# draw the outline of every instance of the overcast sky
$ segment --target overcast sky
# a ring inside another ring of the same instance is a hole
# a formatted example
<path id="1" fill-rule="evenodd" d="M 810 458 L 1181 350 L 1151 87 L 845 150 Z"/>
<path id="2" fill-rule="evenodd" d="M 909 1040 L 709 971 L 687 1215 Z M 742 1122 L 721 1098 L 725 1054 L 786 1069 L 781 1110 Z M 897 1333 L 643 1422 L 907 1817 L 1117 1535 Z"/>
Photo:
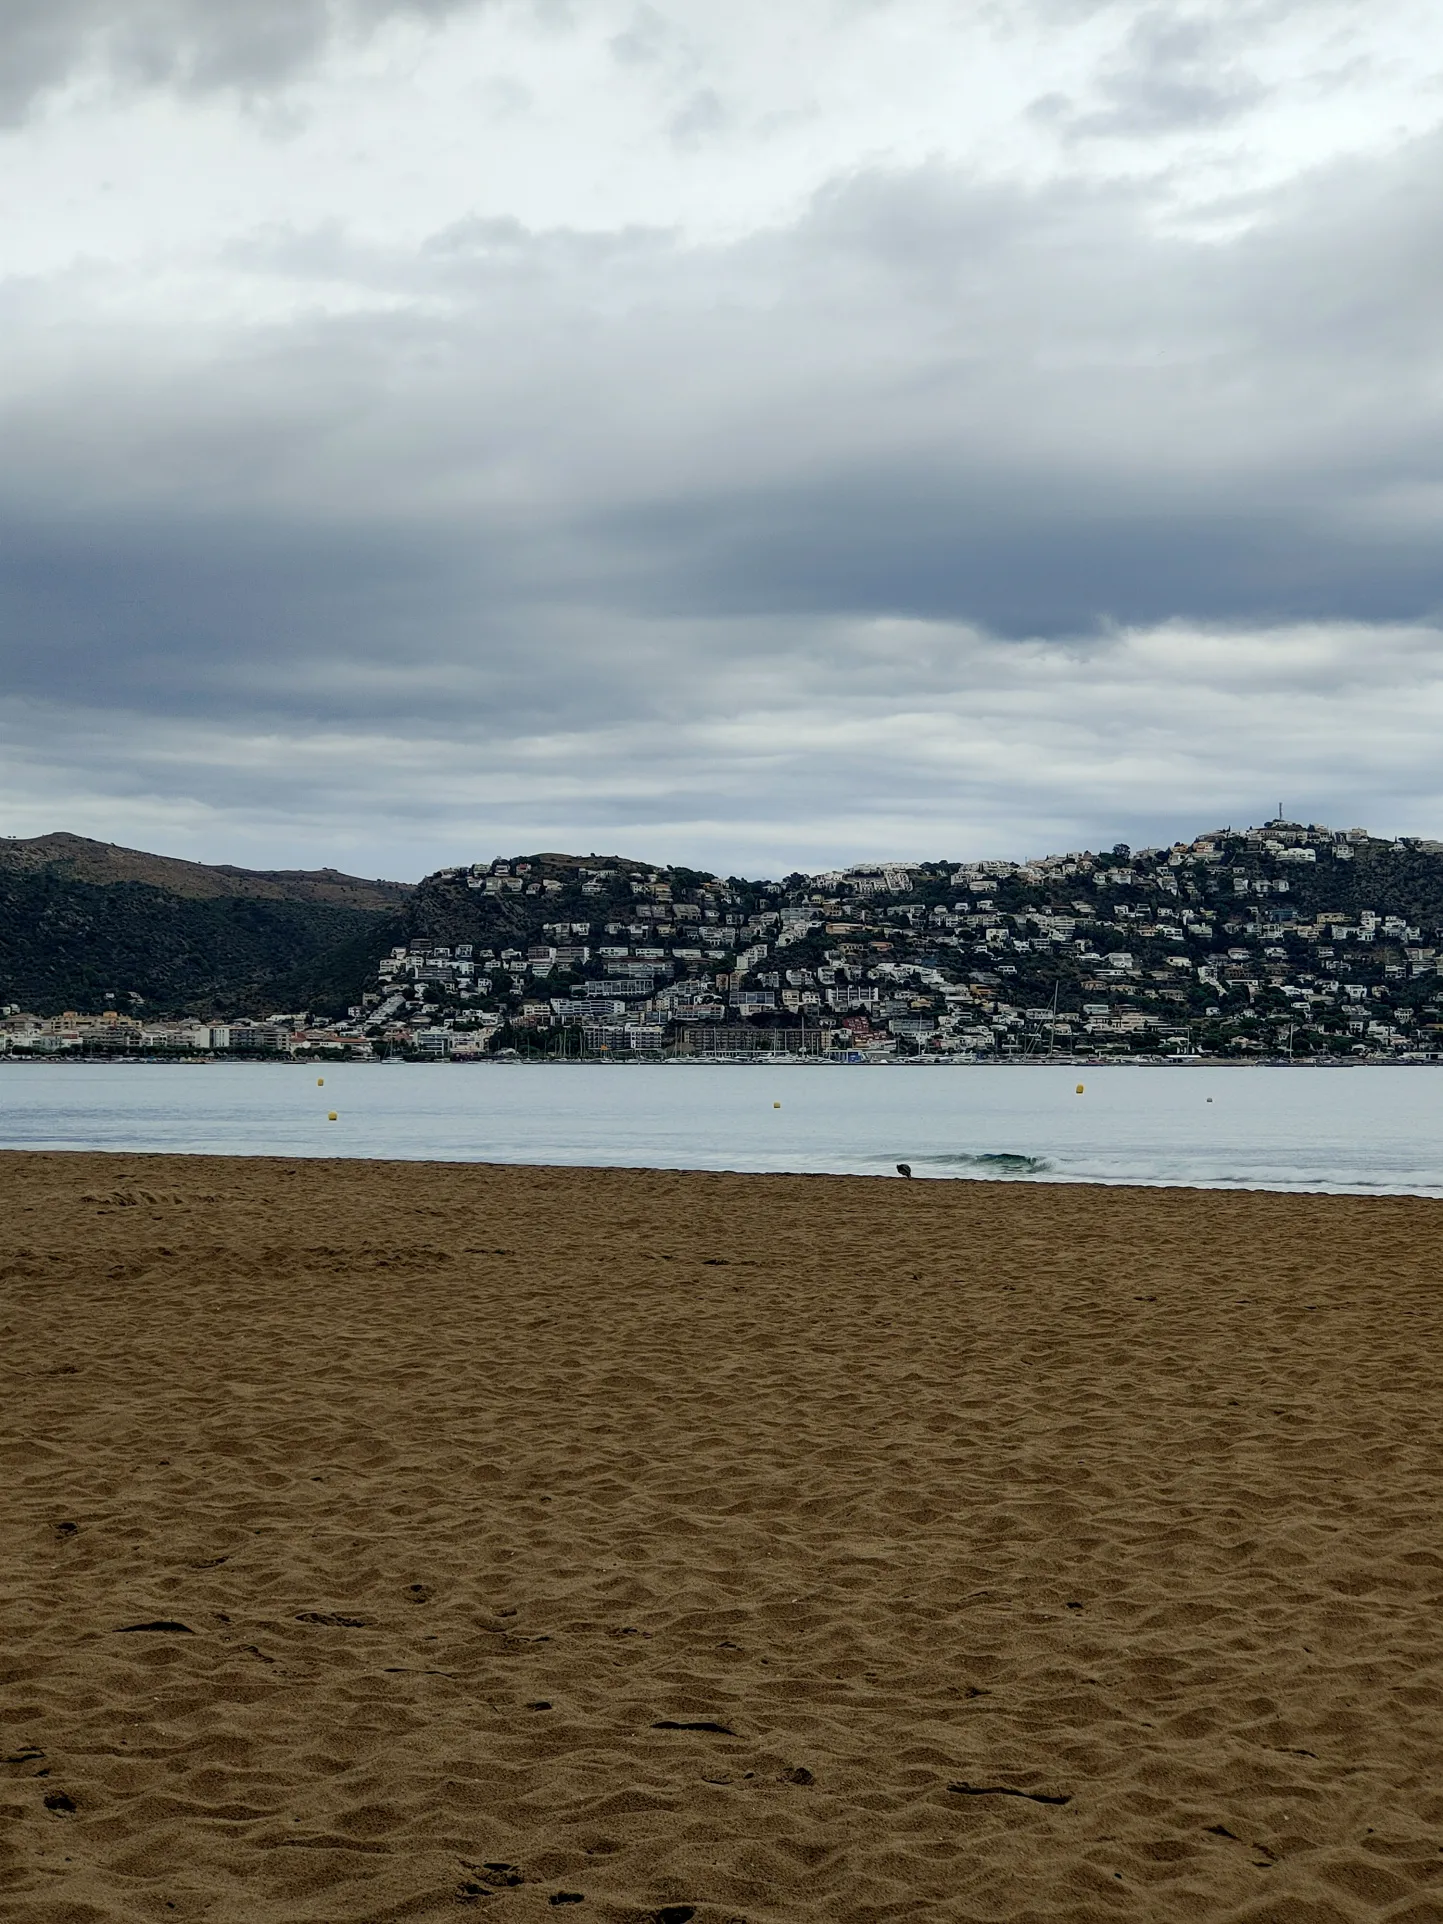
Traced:
<path id="1" fill-rule="evenodd" d="M 760 874 L 876 857 L 979 856 L 1151 841 L 1273 814 L 1443 836 L 1443 43 L 1436 0 L 402 0 L 8 0 L 0 14 L 0 833 L 70 830 L 203 859 L 415 876 L 442 863 L 541 848 L 627 853 Z"/>

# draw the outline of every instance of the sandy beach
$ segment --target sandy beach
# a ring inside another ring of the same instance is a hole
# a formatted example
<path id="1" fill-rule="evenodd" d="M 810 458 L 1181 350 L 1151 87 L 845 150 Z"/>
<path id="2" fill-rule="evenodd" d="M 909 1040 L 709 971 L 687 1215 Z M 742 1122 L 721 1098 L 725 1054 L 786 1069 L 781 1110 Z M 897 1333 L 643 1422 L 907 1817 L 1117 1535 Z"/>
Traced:
<path id="1" fill-rule="evenodd" d="M 346 1924 L 456 1917 L 627 1921 L 1218 1919 L 1278 1924 L 1443 1920 L 1442 1204 L 1412 1200 L 423 1164 L 8 1154 L 0 1156 L 0 1809 L 0 1917 L 15 1924 Z"/>

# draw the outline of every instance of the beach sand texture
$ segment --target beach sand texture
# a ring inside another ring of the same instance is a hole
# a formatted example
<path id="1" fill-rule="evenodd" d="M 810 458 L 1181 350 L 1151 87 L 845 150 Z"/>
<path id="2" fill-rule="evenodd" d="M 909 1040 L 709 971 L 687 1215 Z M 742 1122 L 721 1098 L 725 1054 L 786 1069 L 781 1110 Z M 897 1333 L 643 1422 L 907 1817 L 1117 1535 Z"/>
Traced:
<path id="1" fill-rule="evenodd" d="M 3 1432 L 0 1918 L 14 1924 L 338 1924 L 430 1918 L 653 1920 L 1230 1920 L 1290 1924 L 1443 1920 L 1443 1528 L 1439 1447 L 1443 1207 L 1434 1202 L 794 1177 L 202 1158 L 11 1154 L 0 1157 L 0 1428 Z"/>

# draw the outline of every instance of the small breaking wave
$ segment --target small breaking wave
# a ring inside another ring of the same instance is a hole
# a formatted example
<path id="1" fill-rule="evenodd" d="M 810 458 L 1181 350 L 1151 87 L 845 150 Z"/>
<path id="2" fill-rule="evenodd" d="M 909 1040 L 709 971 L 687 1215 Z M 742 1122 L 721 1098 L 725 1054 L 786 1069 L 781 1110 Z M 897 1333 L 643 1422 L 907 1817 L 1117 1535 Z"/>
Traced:
<path id="1" fill-rule="evenodd" d="M 914 1156 L 911 1161 L 917 1168 L 935 1168 L 939 1170 L 955 1170 L 958 1174 L 972 1172 L 979 1177 L 1006 1178 L 1021 1178 L 1053 1173 L 1056 1165 L 1047 1158 L 1010 1152 L 985 1152 L 924 1155 Z"/>

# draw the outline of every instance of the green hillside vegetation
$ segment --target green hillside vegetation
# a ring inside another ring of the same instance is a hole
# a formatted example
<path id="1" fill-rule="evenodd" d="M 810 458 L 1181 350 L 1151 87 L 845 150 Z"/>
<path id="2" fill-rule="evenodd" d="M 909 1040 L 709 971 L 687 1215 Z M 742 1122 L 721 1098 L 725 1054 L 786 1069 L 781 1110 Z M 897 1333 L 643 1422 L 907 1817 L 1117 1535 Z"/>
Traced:
<path id="1" fill-rule="evenodd" d="M 63 834 L 0 842 L 0 1004 L 17 1004 L 42 1015 L 112 1006 L 126 1012 L 159 1015 L 253 1013 L 293 1004 L 298 994 L 317 1005 L 343 1003 L 392 940 L 393 923 L 412 891 L 404 884 L 364 881 L 332 870 L 259 872 L 178 861 Z"/>

